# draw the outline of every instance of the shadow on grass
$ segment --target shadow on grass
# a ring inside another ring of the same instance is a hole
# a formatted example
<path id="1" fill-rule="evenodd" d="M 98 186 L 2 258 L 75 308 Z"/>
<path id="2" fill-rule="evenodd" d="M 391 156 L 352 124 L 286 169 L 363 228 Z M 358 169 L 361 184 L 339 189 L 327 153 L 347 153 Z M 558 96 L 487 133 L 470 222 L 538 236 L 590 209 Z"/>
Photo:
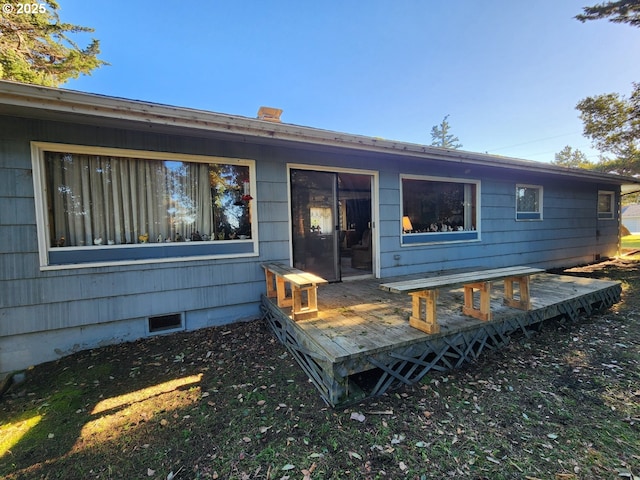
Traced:
<path id="1" fill-rule="evenodd" d="M 137 445 L 142 437 L 148 434 L 150 443 L 157 434 L 151 429 L 174 422 L 176 416 L 180 418 L 201 399 L 202 373 L 185 375 L 171 370 L 141 377 L 140 369 L 153 368 L 142 361 L 128 372 L 121 371 L 106 352 L 97 351 L 92 353 L 76 355 L 76 364 L 58 370 L 45 368 L 46 378 L 42 377 L 37 368 L 27 374 L 27 380 L 20 388 L 21 392 L 18 400 L 26 403 L 24 411 L 18 414 L 8 414 L 3 410 L 0 414 L 0 430 L 3 440 L 0 446 L 0 476 L 14 474 L 29 477 L 35 475 L 44 467 L 49 470 L 62 459 L 90 454 L 94 455 L 117 448 L 126 448 L 127 442 L 132 441 Z M 69 464 L 64 476 L 75 475 L 82 477 L 90 474 L 95 462 L 74 461 L 69 472 Z M 56 362 L 60 365 L 68 364 L 68 360 Z M 8 398 L 3 403 L 11 403 Z"/>
<path id="2" fill-rule="evenodd" d="M 193 435 L 218 435 L 229 418 L 216 397 L 219 387 L 248 383 L 261 377 L 271 360 L 260 363 L 263 357 L 278 357 L 267 350 L 282 351 L 269 331 L 258 322 L 154 338 L 82 352 L 34 368 L 27 373 L 25 382 L 12 388 L 0 401 L 0 440 L 13 436 L 0 454 L 0 477 L 7 478 L 86 478 L 91 472 L 112 478 L 130 478 L 132 470 L 138 478 L 146 477 L 148 468 L 164 472 L 164 479 L 173 468 L 166 452 L 184 444 Z M 37 418 L 29 425 L 24 421 Z M 235 335 L 234 329 L 244 333 Z"/>

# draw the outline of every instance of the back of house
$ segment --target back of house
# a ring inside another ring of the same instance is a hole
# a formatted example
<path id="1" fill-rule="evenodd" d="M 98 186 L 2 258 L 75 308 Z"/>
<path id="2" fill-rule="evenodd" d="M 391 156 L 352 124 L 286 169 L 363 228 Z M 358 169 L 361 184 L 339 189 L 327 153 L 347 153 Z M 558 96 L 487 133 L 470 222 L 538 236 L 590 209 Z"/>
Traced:
<path id="1" fill-rule="evenodd" d="M 553 268 L 589 263 L 618 254 L 621 195 L 628 186 L 637 188 L 638 180 L 509 158 L 444 149 L 297 126 L 266 118 L 250 118 L 0 81 L 0 372 L 12 371 L 81 350 L 171 332 L 197 329 L 256 318 L 265 286 L 262 262 L 281 262 L 335 282 L 476 267 L 529 266 Z"/>

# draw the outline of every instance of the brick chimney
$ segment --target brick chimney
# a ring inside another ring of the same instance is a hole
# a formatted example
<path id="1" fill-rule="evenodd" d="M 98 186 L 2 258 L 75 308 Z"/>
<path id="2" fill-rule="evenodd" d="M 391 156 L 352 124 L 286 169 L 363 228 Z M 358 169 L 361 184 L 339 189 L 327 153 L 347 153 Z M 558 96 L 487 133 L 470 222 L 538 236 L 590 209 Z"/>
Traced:
<path id="1" fill-rule="evenodd" d="M 259 109 L 257 117 L 258 119 L 272 122 L 281 123 L 280 117 L 283 111 L 282 109 L 275 108 L 263 106 L 262 105 Z"/>

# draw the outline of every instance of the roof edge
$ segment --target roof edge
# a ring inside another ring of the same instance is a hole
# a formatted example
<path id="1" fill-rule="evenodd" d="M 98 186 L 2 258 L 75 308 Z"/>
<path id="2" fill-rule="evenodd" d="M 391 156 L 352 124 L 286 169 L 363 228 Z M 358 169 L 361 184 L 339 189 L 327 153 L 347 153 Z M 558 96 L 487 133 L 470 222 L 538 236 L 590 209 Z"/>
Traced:
<path id="1" fill-rule="evenodd" d="M 616 184 L 640 184 L 640 179 L 584 170 L 579 170 L 528 160 L 437 147 L 332 131 L 286 123 L 276 123 L 263 120 L 184 107 L 179 107 L 149 102 L 56 88 L 24 84 L 0 79 L 0 103 L 20 107 L 85 116 L 101 117 L 118 120 L 230 133 L 297 143 L 304 143 L 394 154 L 419 158 L 428 158 L 457 163 L 464 163 L 591 179 Z"/>

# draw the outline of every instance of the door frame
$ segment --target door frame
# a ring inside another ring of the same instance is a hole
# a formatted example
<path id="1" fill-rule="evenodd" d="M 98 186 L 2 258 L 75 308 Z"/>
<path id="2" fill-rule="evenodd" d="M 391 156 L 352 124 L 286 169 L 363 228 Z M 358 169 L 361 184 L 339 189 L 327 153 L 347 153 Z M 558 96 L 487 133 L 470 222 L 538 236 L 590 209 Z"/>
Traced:
<path id="1" fill-rule="evenodd" d="M 338 174 L 343 173 L 366 175 L 371 177 L 371 210 L 372 268 L 372 274 L 367 274 L 356 276 L 347 277 L 344 281 L 363 278 L 380 278 L 379 245 L 379 200 L 378 196 L 379 186 L 379 172 L 374 170 L 369 170 L 319 165 L 295 163 L 287 163 L 286 168 L 287 197 L 288 203 L 287 215 L 288 219 L 289 255 L 289 265 L 293 266 L 292 200 L 291 191 L 291 170 L 301 170 L 325 172 Z"/>

